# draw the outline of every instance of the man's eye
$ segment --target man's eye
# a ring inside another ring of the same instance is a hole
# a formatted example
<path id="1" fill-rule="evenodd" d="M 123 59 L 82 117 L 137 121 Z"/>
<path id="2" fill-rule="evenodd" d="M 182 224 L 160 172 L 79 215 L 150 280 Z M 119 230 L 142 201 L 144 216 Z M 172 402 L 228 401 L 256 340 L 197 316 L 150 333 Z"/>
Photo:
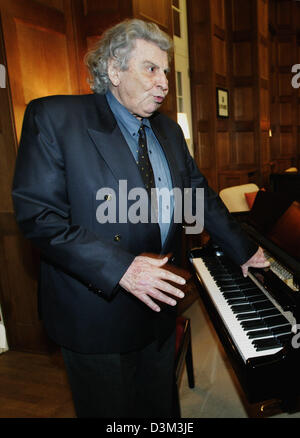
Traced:
<path id="1" fill-rule="evenodd" d="M 149 67 L 148 68 L 149 73 L 150 72 L 154 72 L 155 71 L 155 67 L 153 66 Z"/>

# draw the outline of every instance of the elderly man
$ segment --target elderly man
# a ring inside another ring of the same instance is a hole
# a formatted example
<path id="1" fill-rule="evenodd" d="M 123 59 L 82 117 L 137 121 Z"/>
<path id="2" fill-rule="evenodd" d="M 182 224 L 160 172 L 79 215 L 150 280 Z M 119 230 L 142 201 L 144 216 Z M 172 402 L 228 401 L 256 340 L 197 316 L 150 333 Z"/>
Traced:
<path id="1" fill-rule="evenodd" d="M 87 63 L 91 72 L 93 94 L 77 96 L 53 96 L 31 101 L 26 110 L 14 181 L 13 196 L 17 220 L 25 236 L 41 249 L 41 267 L 39 297 L 39 308 L 48 334 L 62 349 L 78 417 L 171 417 L 176 304 L 183 295 L 180 289 L 185 280 L 163 268 L 169 259 L 163 255 L 172 252 L 174 264 L 180 249 L 180 225 L 174 219 L 175 199 L 163 207 L 172 212 L 169 223 L 161 219 L 163 212 L 155 205 L 157 220 L 132 220 L 111 214 L 113 202 L 118 214 L 126 198 L 128 212 L 134 204 L 127 193 L 136 188 L 146 189 L 143 208 L 158 201 L 151 194 L 155 189 L 200 188 L 204 189 L 204 208 L 205 228 L 242 268 L 246 276 L 248 266 L 262 266 L 266 263 L 260 249 L 245 236 L 197 168 L 187 149 L 181 129 L 174 121 L 157 112 L 168 92 L 168 74 L 171 40 L 154 24 L 136 20 L 127 20 L 108 30 L 93 51 L 88 54 Z M 144 253 L 154 253 L 162 257 L 155 259 Z"/>

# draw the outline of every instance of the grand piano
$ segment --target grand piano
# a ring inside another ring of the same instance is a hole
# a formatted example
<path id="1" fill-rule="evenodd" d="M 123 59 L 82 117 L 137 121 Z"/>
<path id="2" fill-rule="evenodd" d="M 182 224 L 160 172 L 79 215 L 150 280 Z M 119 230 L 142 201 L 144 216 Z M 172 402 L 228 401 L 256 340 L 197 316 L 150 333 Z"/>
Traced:
<path id="1" fill-rule="evenodd" d="M 242 215 L 238 219 L 245 230 L 264 250 L 266 256 L 270 262 L 270 268 L 262 269 L 250 268 L 248 277 L 244 278 L 240 269 L 211 239 L 207 245 L 190 250 L 189 259 L 193 269 L 201 298 L 249 403 L 262 403 L 267 400 L 276 399 L 281 401 L 283 410 L 293 411 L 300 392 L 299 374 L 300 370 L 300 324 L 300 291 L 300 203 L 285 194 L 259 191 L 251 211 Z"/>

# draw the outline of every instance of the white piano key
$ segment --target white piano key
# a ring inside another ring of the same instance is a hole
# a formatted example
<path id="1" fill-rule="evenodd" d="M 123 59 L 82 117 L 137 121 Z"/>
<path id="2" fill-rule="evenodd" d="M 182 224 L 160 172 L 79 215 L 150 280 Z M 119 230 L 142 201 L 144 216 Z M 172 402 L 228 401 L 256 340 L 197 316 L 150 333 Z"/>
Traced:
<path id="1" fill-rule="evenodd" d="M 257 351 L 252 344 L 253 339 L 249 339 L 246 333 L 225 299 L 222 294 L 218 286 L 201 258 L 193 258 L 192 262 L 196 270 L 198 276 L 202 284 L 203 284 L 216 308 L 216 309 L 229 333 L 236 347 L 239 351 L 245 363 L 249 359 L 263 356 L 272 355 L 280 351 L 283 347 L 276 348 L 262 351 Z"/>

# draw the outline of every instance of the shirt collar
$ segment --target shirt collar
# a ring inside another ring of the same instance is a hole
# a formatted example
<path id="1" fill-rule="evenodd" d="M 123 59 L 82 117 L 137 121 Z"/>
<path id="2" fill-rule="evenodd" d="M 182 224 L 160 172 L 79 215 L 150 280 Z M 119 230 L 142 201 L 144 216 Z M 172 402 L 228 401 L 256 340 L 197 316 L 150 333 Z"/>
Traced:
<path id="1" fill-rule="evenodd" d="M 112 111 L 118 122 L 122 123 L 122 124 L 128 131 L 131 135 L 135 135 L 138 133 L 141 123 L 142 123 L 149 128 L 151 127 L 150 122 L 147 118 L 142 119 L 142 122 L 139 120 L 128 111 L 127 108 L 120 103 L 111 92 L 112 91 L 108 90 L 106 96 L 108 103 Z"/>

